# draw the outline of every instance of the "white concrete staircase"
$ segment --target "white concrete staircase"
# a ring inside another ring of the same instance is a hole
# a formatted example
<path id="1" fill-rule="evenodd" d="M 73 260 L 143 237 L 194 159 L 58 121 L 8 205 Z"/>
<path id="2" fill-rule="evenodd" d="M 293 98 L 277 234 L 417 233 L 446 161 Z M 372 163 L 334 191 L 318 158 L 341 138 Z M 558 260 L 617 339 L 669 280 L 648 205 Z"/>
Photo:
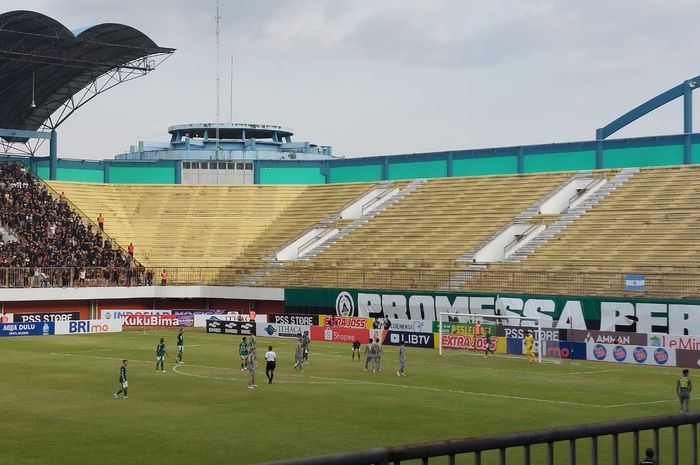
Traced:
<path id="1" fill-rule="evenodd" d="M 306 252 L 302 257 L 291 261 L 308 260 L 328 249 L 333 244 L 365 224 L 380 213 L 401 200 L 422 185 L 427 179 L 418 179 L 413 181 L 404 188 L 388 197 L 373 203 L 370 209 L 365 208 L 361 208 L 358 217 L 348 225 L 334 233 L 331 237 L 327 238 L 317 246 Z M 254 286 L 263 278 L 271 273 L 284 262 L 277 259 L 278 255 L 278 251 L 274 251 L 262 259 L 267 263 L 265 267 L 257 270 L 243 280 L 241 286 Z M 319 222 L 315 227 L 328 227 L 337 221 L 343 219 L 343 210 L 333 213 Z M 381 181 L 377 186 L 384 187 L 391 186 L 392 181 Z"/>
<path id="2" fill-rule="evenodd" d="M 572 208 L 567 209 L 560 218 L 503 260 L 502 263 L 517 263 L 523 259 L 565 228 L 592 207 L 613 192 L 639 171 L 639 168 L 626 168 L 600 187 L 596 186 L 596 190 L 579 201 L 575 201 Z M 578 179 L 590 177 L 592 172 L 588 169 L 578 172 L 544 197 L 516 216 L 513 220 L 480 244 L 456 260 L 459 263 L 468 264 L 467 269 L 458 273 L 447 283 L 440 288 L 441 292 L 456 291 L 466 282 L 472 279 L 482 271 L 487 269 L 488 265 L 484 263 L 476 263 L 475 258 L 478 251 L 506 229 L 510 227 L 515 223 L 529 222 L 540 210 L 543 204 L 563 190 L 570 182 Z"/>
<path id="3" fill-rule="evenodd" d="M 553 237 L 558 234 L 587 211 L 609 195 L 622 185 L 639 171 L 639 168 L 625 168 L 608 182 L 595 192 L 584 200 L 568 210 L 556 221 L 551 225 L 541 234 L 515 252 L 503 261 L 505 263 L 518 263 L 540 247 Z"/>

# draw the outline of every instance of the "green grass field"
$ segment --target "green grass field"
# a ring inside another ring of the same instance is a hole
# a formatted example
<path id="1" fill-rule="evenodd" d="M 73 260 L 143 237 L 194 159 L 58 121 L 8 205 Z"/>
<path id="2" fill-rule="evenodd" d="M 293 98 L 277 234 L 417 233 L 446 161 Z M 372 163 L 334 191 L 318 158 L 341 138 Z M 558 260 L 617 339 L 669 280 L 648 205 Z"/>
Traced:
<path id="1" fill-rule="evenodd" d="M 501 356 L 494 358 L 461 353 L 438 356 L 437 351 L 407 348 L 407 375 L 397 379 L 397 348 L 385 347 L 382 373 L 363 372 L 363 364 L 351 361 L 349 345 L 312 342 L 310 361 L 302 374 L 293 370 L 293 340 L 257 337 L 260 360 L 268 344 L 272 344 L 279 357 L 275 383 L 268 386 L 264 373 L 264 361 L 259 362 L 257 390 L 247 389 L 247 378 L 238 366 L 237 347 L 240 338 L 188 330 L 185 339 L 185 364 L 174 367 L 176 330 L 140 331 L 100 335 L 0 338 L 3 367 L 0 376 L 0 463 L 5 464 L 249 464 L 271 460 L 433 440 L 467 437 L 677 412 L 674 394 L 675 377 L 680 370 L 586 362 L 529 366 L 524 359 Z M 129 400 L 113 399 L 121 358 L 129 358 Z M 169 353 L 166 373 L 155 373 L 154 349 L 160 335 L 166 337 Z M 584 460 L 590 447 L 582 442 L 577 451 Z M 507 463 L 519 463 L 522 454 L 518 452 Z M 608 444 L 601 440 L 600 450 L 604 452 Z M 644 435 L 643 446 L 652 444 Z"/>

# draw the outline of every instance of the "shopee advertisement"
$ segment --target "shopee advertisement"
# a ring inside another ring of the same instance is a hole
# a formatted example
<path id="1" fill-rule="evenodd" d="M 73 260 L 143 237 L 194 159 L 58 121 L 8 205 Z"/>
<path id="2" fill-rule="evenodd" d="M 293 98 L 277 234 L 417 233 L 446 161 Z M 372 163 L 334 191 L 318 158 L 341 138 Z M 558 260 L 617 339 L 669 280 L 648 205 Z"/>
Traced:
<path id="1" fill-rule="evenodd" d="M 311 339 L 317 341 L 338 342 L 351 344 L 355 339 L 363 343 L 367 342 L 370 335 L 367 329 L 350 328 L 342 327 L 318 326 L 311 326 Z"/>

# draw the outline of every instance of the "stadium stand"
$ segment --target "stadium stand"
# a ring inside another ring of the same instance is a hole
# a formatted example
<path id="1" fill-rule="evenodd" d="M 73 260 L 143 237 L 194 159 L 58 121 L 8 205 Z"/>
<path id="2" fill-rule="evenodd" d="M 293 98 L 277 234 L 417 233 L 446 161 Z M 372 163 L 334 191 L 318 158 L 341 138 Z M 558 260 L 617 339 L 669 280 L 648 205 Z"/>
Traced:
<path id="1" fill-rule="evenodd" d="M 306 269 L 343 269 L 344 286 L 378 286 L 389 288 L 404 287 L 407 281 L 395 272 L 395 283 L 388 282 L 378 274 L 372 275 L 369 270 L 393 268 L 437 270 L 464 269 L 455 260 L 481 242 L 564 181 L 571 173 L 429 179 L 409 195 L 311 259 L 287 263 L 263 279 L 263 285 L 313 286 L 338 285 L 337 273 L 303 273 Z M 415 287 L 418 283 L 413 282 L 408 277 L 408 286 Z M 352 269 L 365 271 L 361 273 L 351 273 Z"/>
<path id="2" fill-rule="evenodd" d="M 213 268 L 199 273 L 213 273 L 208 276 L 198 276 L 205 284 L 227 272 L 241 275 L 228 277 L 229 284 L 239 282 L 246 273 L 263 266 L 263 258 L 313 225 L 369 189 L 371 184 L 318 185 L 314 186 L 279 185 L 275 186 L 241 185 L 216 186 L 212 185 L 131 185 L 52 182 L 51 186 L 57 191 L 61 191 L 89 217 L 96 217 L 101 213 L 105 218 L 105 231 L 123 244 L 133 242 L 135 249 L 134 257 L 146 266 L 156 269 L 174 267 Z M 172 281 L 177 284 L 178 276 L 171 273 Z"/>
<path id="3" fill-rule="evenodd" d="M 490 266 L 488 271 L 465 283 L 460 290 L 502 290 L 509 272 L 512 278 L 518 273 L 520 279 L 508 279 L 507 285 L 511 291 L 532 292 L 536 276 L 561 293 L 581 292 L 581 278 L 589 276 L 585 286 L 586 292 L 601 295 L 617 295 L 624 286 L 620 281 L 626 272 L 645 274 L 648 288 L 661 287 L 658 276 L 678 274 L 678 279 L 664 279 L 664 291 L 682 295 L 692 295 L 697 291 L 696 278 L 700 273 L 700 213 L 697 206 L 700 202 L 700 165 L 680 167 L 642 169 L 620 189 L 612 193 L 518 264 L 497 264 Z M 501 273 L 501 279 L 492 279 L 496 273 Z"/>
<path id="4" fill-rule="evenodd" d="M 86 226 L 78 215 L 70 210 L 67 203 L 53 197 L 40 180 L 36 179 L 23 165 L 3 162 L 0 166 L 0 220 L 2 227 L 12 239 L 0 242 L 0 268 L 4 268 L 0 278 L 2 287 L 55 285 L 64 286 L 80 283 L 86 285 L 88 280 L 99 280 L 102 286 L 110 282 L 117 284 L 130 266 L 130 262 L 121 250 L 115 249 L 90 224 Z M 109 270 L 109 274 L 97 269 Z"/>

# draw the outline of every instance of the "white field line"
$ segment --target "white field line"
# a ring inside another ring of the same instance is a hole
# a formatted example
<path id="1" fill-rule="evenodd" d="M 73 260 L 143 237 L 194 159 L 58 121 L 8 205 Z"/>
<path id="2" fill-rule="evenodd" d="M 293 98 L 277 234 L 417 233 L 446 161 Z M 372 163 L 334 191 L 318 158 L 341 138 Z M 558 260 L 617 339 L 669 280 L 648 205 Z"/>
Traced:
<path id="1" fill-rule="evenodd" d="M 392 383 L 317 376 L 312 376 L 305 377 L 323 381 L 320 382 L 301 381 L 297 383 L 287 382 L 283 384 L 360 384 L 393 387 L 397 388 L 449 393 L 516 400 L 583 407 L 592 407 L 605 409 L 655 404 L 660 403 L 674 402 L 677 400 L 660 400 L 610 405 L 593 404 L 519 396 L 452 389 L 445 389 L 432 387 L 396 384 Z M 244 380 L 248 378 L 226 378 L 186 373 L 177 369 L 185 364 L 178 364 L 171 367 L 172 371 L 187 376 L 209 379 L 232 381 Z M 108 357 L 79 354 L 51 352 L 51 355 L 80 357 L 87 358 L 113 360 L 121 360 L 121 357 Z M 188 367 L 233 371 L 238 369 L 230 368 L 187 364 Z M 129 359 L 130 362 L 149 363 L 155 363 L 152 361 Z M 301 377 L 304 375 L 293 374 L 292 377 Z M 283 380 L 276 382 L 282 384 Z"/>

